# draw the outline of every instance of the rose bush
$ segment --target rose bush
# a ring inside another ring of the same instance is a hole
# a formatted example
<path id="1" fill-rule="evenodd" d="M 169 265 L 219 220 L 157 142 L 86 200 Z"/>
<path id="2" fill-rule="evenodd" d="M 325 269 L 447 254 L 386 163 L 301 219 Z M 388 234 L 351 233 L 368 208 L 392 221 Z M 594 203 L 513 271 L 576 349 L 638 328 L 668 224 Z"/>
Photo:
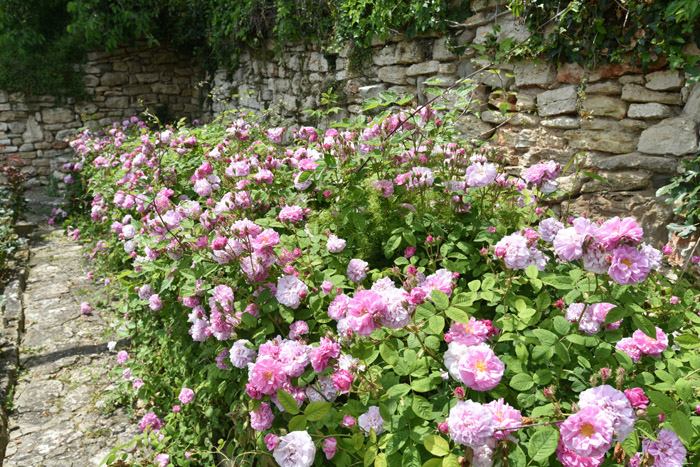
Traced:
<path id="1" fill-rule="evenodd" d="M 106 269 L 122 292 L 120 330 L 132 346 L 119 352 L 117 372 L 124 376 L 120 395 L 143 412 L 141 445 L 151 445 L 161 465 L 211 465 L 217 452 L 243 463 L 256 459 L 265 466 L 372 465 L 380 466 L 533 465 L 698 465 L 700 417 L 696 414 L 700 376 L 698 296 L 691 273 L 676 277 L 664 269 L 662 252 L 644 242 L 644 232 L 633 219 L 556 216 L 549 203 L 561 195 L 556 180 L 564 168 L 545 160 L 520 174 L 511 173 L 496 154 L 458 139 L 452 126 L 453 114 L 428 108 L 385 111 L 370 120 L 345 120 L 324 131 L 308 126 L 286 133 L 250 116 L 226 117 L 203 127 L 152 130 L 128 121 L 103 133 L 82 132 L 71 144 L 76 151 L 76 180 L 86 186 L 92 200 L 88 217 L 71 216 L 71 232 L 92 245 L 89 256 Z M 395 105 L 396 97 L 386 93 L 367 107 Z"/>

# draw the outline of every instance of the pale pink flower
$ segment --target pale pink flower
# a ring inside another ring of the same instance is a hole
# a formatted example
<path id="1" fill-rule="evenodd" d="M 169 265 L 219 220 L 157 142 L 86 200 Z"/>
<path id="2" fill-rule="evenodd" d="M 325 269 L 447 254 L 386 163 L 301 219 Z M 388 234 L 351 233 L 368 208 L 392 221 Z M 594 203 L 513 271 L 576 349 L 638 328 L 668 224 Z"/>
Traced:
<path id="1" fill-rule="evenodd" d="M 613 258 L 609 268 L 608 273 L 613 280 L 620 284 L 636 284 L 645 280 L 651 269 L 649 259 L 635 247 L 627 245 L 619 245 L 613 252 Z"/>
<path id="2" fill-rule="evenodd" d="M 465 385 L 475 390 L 482 391 L 487 391 L 492 389 L 497 386 L 503 375 L 505 368 L 504 364 L 487 345 L 481 344 L 475 346 L 469 347 L 465 350 L 463 355 L 460 359 L 458 368 L 460 376 Z"/>
<path id="3" fill-rule="evenodd" d="M 302 298 L 306 296 L 308 292 L 308 287 L 294 275 L 287 275 L 279 278 L 277 284 L 277 288 L 275 296 L 278 302 L 293 309 L 297 309 L 301 302 Z"/>
<path id="4" fill-rule="evenodd" d="M 258 410 L 249 412 L 250 417 L 251 421 L 251 426 L 254 430 L 259 431 L 264 431 L 270 428 L 274 419 L 274 416 L 269 403 L 263 401 L 258 409 Z"/>
<path id="5" fill-rule="evenodd" d="M 342 394 L 349 392 L 351 386 L 354 380 L 354 376 L 348 371 L 344 369 L 340 369 L 332 375 L 333 381 L 333 387 L 337 390 Z"/>
<path id="6" fill-rule="evenodd" d="M 543 241 L 548 243 L 552 243 L 558 232 L 564 228 L 563 224 L 554 218 L 548 218 L 541 221 L 539 225 L 538 232 Z"/>
<path id="7" fill-rule="evenodd" d="M 590 406 L 595 406 L 603 410 L 610 418 L 615 435 L 614 442 L 622 442 L 634 431 L 634 427 L 637 417 L 629 400 L 624 393 L 608 385 L 602 385 L 583 391 L 579 396 L 578 406 L 582 408 Z"/>
<path id="8" fill-rule="evenodd" d="M 641 330 L 636 330 L 633 334 L 633 338 L 635 343 L 642 353 L 653 356 L 660 355 L 668 346 L 668 337 L 660 328 L 656 327 L 656 340 L 648 336 Z"/>
<path id="9" fill-rule="evenodd" d="M 448 425 L 450 437 L 457 443 L 475 448 L 486 444 L 489 439 L 493 437 L 495 428 L 494 419 L 489 410 L 480 404 L 469 400 L 465 401 L 459 401 L 450 411 L 446 421 Z"/>
<path id="10" fill-rule="evenodd" d="M 522 416 L 520 411 L 505 403 L 503 398 L 502 398 L 483 405 L 489 410 L 494 421 L 494 426 L 497 428 L 503 428 L 516 427 L 521 425 Z M 496 430 L 493 436 L 498 440 L 506 439 L 510 435 L 510 431 L 504 430 Z"/>
<path id="11" fill-rule="evenodd" d="M 349 328 L 360 335 L 368 336 L 378 327 L 378 323 L 383 315 L 387 312 L 387 306 L 380 295 L 373 291 L 369 290 L 361 290 L 355 293 L 348 305 L 348 310 L 347 315 Z"/>
<path id="12" fill-rule="evenodd" d="M 123 350 L 117 353 L 117 364 L 120 365 L 124 364 L 129 358 L 129 356 L 127 352 Z"/>
<path id="13" fill-rule="evenodd" d="M 288 381 L 283 366 L 276 359 L 269 357 L 263 357 L 256 362 L 250 371 L 249 379 L 251 386 L 262 394 L 272 395 L 276 393 L 277 389 L 281 388 L 284 383 Z"/>
<path id="14" fill-rule="evenodd" d="M 616 343 L 616 349 L 625 353 L 631 358 L 634 363 L 637 363 L 641 360 L 642 352 L 639 348 L 636 342 L 633 338 L 624 338 Z"/>
<path id="15" fill-rule="evenodd" d="M 327 248 L 330 253 L 338 253 L 343 251 L 346 245 L 346 241 L 334 235 L 330 235 L 327 242 Z"/>
<path id="16" fill-rule="evenodd" d="M 649 402 L 649 400 L 645 395 L 644 390 L 638 387 L 636 388 L 628 389 L 623 392 L 628 399 L 633 408 L 637 408 L 646 409 Z"/>
<path id="17" fill-rule="evenodd" d="M 92 309 L 89 303 L 87 302 L 82 302 L 81 305 L 81 313 L 85 315 L 91 315 L 92 313 Z"/>
<path id="18" fill-rule="evenodd" d="M 326 456 L 327 460 L 331 460 L 334 457 L 337 450 L 337 442 L 335 437 L 329 437 L 324 440 L 323 446 L 322 450 L 323 450 Z"/>
<path id="19" fill-rule="evenodd" d="M 183 405 L 186 405 L 192 402 L 194 398 L 194 391 L 188 388 L 183 388 L 178 398 Z"/>
<path id="20" fill-rule="evenodd" d="M 340 354 L 340 347 L 338 343 L 328 338 L 321 338 L 319 347 L 312 347 L 310 351 L 310 359 L 313 370 L 320 373 L 326 369 L 329 365 L 329 359 L 337 359 Z"/>
<path id="21" fill-rule="evenodd" d="M 280 467 L 310 467 L 314 461 L 316 450 L 313 440 L 307 431 L 294 431 L 284 436 L 280 437 L 278 445 L 274 448 L 273 457 Z"/>
<path id="22" fill-rule="evenodd" d="M 583 408 L 578 412 L 568 417 L 560 426 L 561 441 L 566 448 L 573 451 L 580 456 L 591 457 L 597 457 L 603 455 L 609 450 L 612 445 L 613 435 L 613 428 L 612 421 L 605 411 L 594 405 Z"/>
<path id="23" fill-rule="evenodd" d="M 304 216 L 304 212 L 302 208 L 298 206 L 286 206 L 281 209 L 279 214 L 279 218 L 281 222 L 290 222 L 294 223 L 298 222 L 302 220 Z"/>
<path id="24" fill-rule="evenodd" d="M 657 441 L 653 441 L 648 439 L 644 439 L 642 452 L 653 456 L 655 466 L 672 467 L 680 467 L 684 465 L 687 452 L 685 447 L 675 432 L 669 429 L 664 428 L 657 434 Z"/>
<path id="25" fill-rule="evenodd" d="M 337 321 L 343 318 L 347 312 L 348 306 L 351 300 L 350 297 L 345 294 L 338 294 L 333 300 L 330 304 L 328 310 L 328 314 L 330 318 Z"/>
<path id="26" fill-rule="evenodd" d="M 371 406 L 366 413 L 362 414 L 358 419 L 358 424 L 361 430 L 365 432 L 365 436 L 369 436 L 371 430 L 373 429 L 377 435 L 385 432 L 383 425 L 385 421 L 380 414 L 379 406 Z"/>
<path id="27" fill-rule="evenodd" d="M 347 272 L 348 278 L 352 281 L 356 283 L 360 282 L 366 278 L 366 270 L 368 263 L 360 259 L 351 259 L 349 263 L 347 268 Z"/>
<path id="28" fill-rule="evenodd" d="M 636 244 L 641 242 L 643 238 L 643 230 L 634 219 L 628 217 L 621 220 L 618 216 L 605 221 L 597 230 L 596 235 L 597 240 L 600 241 L 607 250 L 612 250 L 617 247 L 620 243 L 629 243 Z"/>
<path id="29" fill-rule="evenodd" d="M 158 294 L 154 294 L 149 297 L 149 307 L 154 311 L 158 311 L 162 308 L 163 304 L 161 299 Z"/>
<path id="30" fill-rule="evenodd" d="M 301 336 L 309 333 L 309 328 L 308 324 L 304 321 L 294 321 L 290 326 L 289 339 L 296 339 Z"/>
<path id="31" fill-rule="evenodd" d="M 481 320 L 477 320 L 473 317 L 471 317 L 468 324 L 456 323 L 452 324 L 448 336 L 454 341 L 464 345 L 471 346 L 477 345 L 485 342 L 489 336 L 490 328 Z"/>
<path id="32" fill-rule="evenodd" d="M 598 467 L 603 463 L 605 456 L 601 455 L 593 457 L 588 457 L 579 455 L 573 450 L 566 448 L 561 439 L 556 450 L 557 459 L 561 462 L 564 467 Z"/>
<path id="33" fill-rule="evenodd" d="M 278 359 L 279 362 L 284 369 L 285 374 L 291 378 L 293 378 L 301 376 L 309 363 L 309 350 L 307 346 L 297 341 L 290 340 L 282 343 L 279 350 Z"/>
<path id="34" fill-rule="evenodd" d="M 492 183 L 495 179 L 497 174 L 497 170 L 494 164 L 483 162 L 485 163 L 477 162 L 468 167 L 466 171 L 466 182 L 469 187 L 484 187 Z"/>
<path id="35" fill-rule="evenodd" d="M 272 433 L 270 433 L 265 436 L 264 441 L 268 450 L 274 450 L 277 446 L 279 443 L 279 437 Z"/>

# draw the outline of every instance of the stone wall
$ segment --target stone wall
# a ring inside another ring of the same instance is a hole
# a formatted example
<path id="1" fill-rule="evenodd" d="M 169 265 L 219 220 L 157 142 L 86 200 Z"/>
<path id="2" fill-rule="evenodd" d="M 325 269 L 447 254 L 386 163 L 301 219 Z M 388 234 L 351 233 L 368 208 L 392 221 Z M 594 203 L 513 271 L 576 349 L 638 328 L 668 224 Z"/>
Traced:
<path id="1" fill-rule="evenodd" d="M 563 187 L 572 189 L 574 194 L 570 208 L 572 212 L 588 212 L 594 215 L 634 215 L 659 243 L 667 239 L 666 225 L 672 216 L 669 209 L 654 198 L 655 190 L 664 185 L 679 170 L 681 157 L 697 153 L 700 116 L 700 86 L 687 87 L 683 73 L 662 68 L 646 73 L 626 65 L 607 65 L 591 71 L 572 64 L 560 67 L 527 61 L 501 65 L 498 73 L 483 71 L 473 77 L 480 84 L 472 94 L 475 114 L 466 114 L 458 119 L 458 127 L 466 136 L 486 138 L 505 155 L 515 174 L 539 160 L 554 159 L 563 165 L 579 153 L 579 170 L 601 175 L 609 184 L 581 175 L 565 175 L 561 180 Z M 385 91 L 414 95 L 419 105 L 427 101 L 426 80 L 440 77 L 443 88 L 481 69 L 487 62 L 478 59 L 473 44 L 485 44 L 495 22 L 500 24 L 499 41 L 509 36 L 521 41 L 529 33 L 512 15 L 492 2 L 475 2 L 475 14 L 453 35 L 442 37 L 424 37 L 409 41 L 399 36 L 375 43 L 371 60 L 355 71 L 349 69 L 348 48 L 336 54 L 325 54 L 311 46 L 288 46 L 275 56 L 272 44 L 267 44 L 267 53 L 249 52 L 242 57 L 242 65 L 229 80 L 222 71 L 213 80 L 214 115 L 231 108 L 262 110 L 277 109 L 292 122 L 309 120 L 303 109 L 317 107 L 322 92 L 330 88 L 339 96 L 344 115 L 360 114 L 362 101 Z M 500 111 L 504 103 L 509 110 L 505 116 Z"/>
<path id="2" fill-rule="evenodd" d="M 18 93 L 10 94 L 0 89 L 0 153 L 17 155 L 26 163 L 22 169 L 32 177 L 30 184 L 46 183 L 52 175 L 57 178 L 64 178 L 59 167 L 70 158 L 72 152 L 66 142 L 81 127 L 102 127 L 140 113 L 147 106 L 153 113 L 167 114 L 171 118 L 195 117 L 201 114 L 200 100 L 195 90 L 196 72 L 191 59 L 162 47 L 135 47 L 119 49 L 109 54 L 98 51 L 88 53 L 87 61 L 83 66 L 85 87 L 89 97 L 79 101 L 71 98 L 60 100 L 52 96 L 27 97 Z"/>

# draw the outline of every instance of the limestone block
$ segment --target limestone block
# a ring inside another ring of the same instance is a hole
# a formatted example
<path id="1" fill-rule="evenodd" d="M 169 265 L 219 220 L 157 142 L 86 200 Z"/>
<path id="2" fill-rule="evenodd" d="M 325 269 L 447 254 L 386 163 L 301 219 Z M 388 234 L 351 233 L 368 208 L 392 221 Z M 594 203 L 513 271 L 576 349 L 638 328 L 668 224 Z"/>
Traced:
<path id="1" fill-rule="evenodd" d="M 502 42 L 508 38 L 512 38 L 517 42 L 524 41 L 530 37 L 530 33 L 527 27 L 519 22 L 511 13 L 503 16 L 498 17 L 497 22 L 500 26 L 500 31 L 496 34 L 494 34 L 493 26 L 491 24 L 478 27 L 476 31 L 476 35 L 473 41 L 476 44 L 486 44 L 488 35 L 495 35 L 498 43 Z"/>
<path id="2" fill-rule="evenodd" d="M 48 124 L 59 123 L 66 123 L 71 121 L 75 119 L 75 116 L 71 109 L 58 107 L 54 108 L 42 109 L 41 113 L 43 122 Z"/>
<path id="3" fill-rule="evenodd" d="M 624 85 L 629 84 L 636 84 L 643 85 L 645 84 L 645 80 L 643 76 L 639 75 L 624 75 L 626 76 L 621 76 L 619 79 L 620 84 Z"/>
<path id="4" fill-rule="evenodd" d="M 521 61 L 514 64 L 515 84 L 518 87 L 534 86 L 547 87 L 556 82 L 556 72 L 553 66 L 545 62 L 535 63 L 531 61 Z"/>
<path id="5" fill-rule="evenodd" d="M 545 119 L 541 121 L 541 125 L 548 128 L 559 129 L 576 129 L 580 127 L 580 118 L 574 117 L 559 116 L 549 119 Z"/>
<path id="6" fill-rule="evenodd" d="M 92 103 L 82 103 L 84 104 L 76 105 L 75 107 L 75 111 L 77 114 L 84 115 L 90 115 L 96 112 L 97 112 L 98 109 L 96 105 Z"/>
<path id="7" fill-rule="evenodd" d="M 476 0 L 471 2 L 470 3 L 471 8 L 474 12 L 478 12 L 486 10 L 491 10 L 496 8 L 500 6 L 501 7 L 505 6 L 506 1 L 502 0 Z"/>
<path id="8" fill-rule="evenodd" d="M 31 142 L 37 142 L 43 140 L 44 136 L 43 132 L 39 124 L 33 116 L 29 116 L 27 120 L 26 125 L 26 130 L 22 136 L 24 141 L 28 143 Z"/>
<path id="9" fill-rule="evenodd" d="M 610 80 L 597 83 L 592 83 L 586 86 L 585 91 L 587 95 L 591 94 L 612 95 L 617 95 L 621 94 L 622 89 L 622 85 L 617 81 L 613 80 Z"/>
<path id="10" fill-rule="evenodd" d="M 73 138 L 77 133 L 78 132 L 74 129 L 65 129 L 57 132 L 55 136 L 55 140 L 57 141 L 61 141 L 62 142 Z"/>
<path id="11" fill-rule="evenodd" d="M 457 131 L 466 137 L 471 138 L 488 138 L 493 132 L 493 126 L 485 122 L 481 121 L 478 117 L 470 114 L 458 117 L 455 121 L 455 127 Z"/>
<path id="12" fill-rule="evenodd" d="M 438 72 L 441 74 L 456 75 L 457 73 L 458 64 L 455 62 L 450 62 L 446 63 L 440 63 Z"/>
<path id="13" fill-rule="evenodd" d="M 171 84 L 155 83 L 151 85 L 152 91 L 159 94 L 169 94 L 174 95 L 180 93 L 180 87 L 175 84 Z"/>
<path id="14" fill-rule="evenodd" d="M 30 143 L 23 143 L 19 148 L 19 152 L 26 152 L 33 151 L 34 149 L 34 144 Z"/>
<path id="15" fill-rule="evenodd" d="M 685 84 L 685 80 L 680 71 L 677 70 L 673 71 L 668 70 L 666 71 L 658 71 L 645 75 L 646 82 L 645 86 L 650 89 L 658 91 L 672 91 L 681 89 Z"/>
<path id="16" fill-rule="evenodd" d="M 105 86 L 118 86 L 124 84 L 128 82 L 129 77 L 127 73 L 119 72 L 110 72 L 103 74 L 100 78 L 100 85 Z"/>
<path id="17" fill-rule="evenodd" d="M 575 86 L 566 86 L 541 93 L 537 96 L 537 102 L 539 109 L 539 115 L 543 117 L 569 113 L 573 113 L 577 112 L 577 94 Z"/>
<path id="18" fill-rule="evenodd" d="M 403 41 L 396 44 L 395 58 L 397 64 L 411 64 L 423 62 L 427 58 L 425 49 L 416 41 L 411 41 L 409 42 Z"/>
<path id="19" fill-rule="evenodd" d="M 396 56 L 396 46 L 392 44 L 389 44 L 375 49 L 372 56 L 373 63 L 378 66 L 383 66 L 394 65 L 397 63 Z"/>
<path id="20" fill-rule="evenodd" d="M 26 129 L 26 124 L 23 122 L 12 122 L 8 124 L 9 132 L 9 133 L 14 134 L 19 134 L 23 133 Z"/>
<path id="21" fill-rule="evenodd" d="M 663 104 L 655 103 L 650 103 L 638 104 L 634 103 L 629 105 L 628 116 L 631 118 L 648 119 L 669 118 L 673 113 L 671 107 Z"/>
<path id="22" fill-rule="evenodd" d="M 309 71 L 316 72 L 326 72 L 330 69 L 327 60 L 323 56 L 323 55 L 317 52 L 312 52 L 309 57 L 309 61 L 307 67 Z"/>
<path id="23" fill-rule="evenodd" d="M 382 83 L 383 84 L 378 84 L 360 87 L 358 91 L 361 98 L 364 100 L 374 97 L 378 97 L 380 92 L 383 92 L 387 90 L 387 85 Z"/>
<path id="24" fill-rule="evenodd" d="M 159 77 L 159 73 L 137 73 L 133 75 L 136 80 L 136 82 L 141 83 L 152 83 L 158 81 Z"/>
<path id="25" fill-rule="evenodd" d="M 377 70 L 377 76 L 380 81 L 387 83 L 393 84 L 397 84 L 401 85 L 406 83 L 407 71 L 406 67 L 398 66 L 385 66 L 387 67 L 382 67 Z"/>
<path id="26" fill-rule="evenodd" d="M 643 153 L 665 155 L 672 154 L 677 156 L 694 153 L 698 150 L 698 139 L 697 126 L 693 120 L 681 117 L 667 119 L 643 131 L 639 139 L 637 150 Z"/>
<path id="27" fill-rule="evenodd" d="M 432 57 L 435 60 L 446 61 L 450 61 L 457 60 L 459 57 L 448 47 L 447 42 L 447 38 L 443 37 L 435 40 L 433 44 Z"/>
<path id="28" fill-rule="evenodd" d="M 496 70 L 487 70 L 478 73 L 473 77 L 477 82 L 496 88 L 508 89 L 514 83 L 514 79 L 509 72 Z"/>
<path id="29" fill-rule="evenodd" d="M 0 90 L 0 103 L 4 103 L 8 102 L 9 98 L 8 93 L 5 91 Z"/>
<path id="30" fill-rule="evenodd" d="M 618 119 L 623 119 L 627 111 L 627 105 L 625 102 L 618 98 L 602 95 L 594 95 L 583 100 L 582 107 L 583 111 L 597 117 L 608 117 Z"/>
<path id="31" fill-rule="evenodd" d="M 603 191 L 626 191 L 639 190 L 651 188 L 651 173 L 643 170 L 625 170 L 619 172 L 600 173 L 598 174 L 609 183 L 605 183 L 595 179 L 584 183 L 581 191 L 584 193 L 589 193 Z"/>
<path id="32" fill-rule="evenodd" d="M 459 35 L 457 39 L 457 44 L 461 46 L 467 45 L 471 43 L 475 37 L 476 35 L 475 31 L 471 29 L 464 29 Z"/>
<path id="33" fill-rule="evenodd" d="M 589 167 L 594 167 L 606 170 L 615 170 L 634 169 L 647 170 L 654 173 L 675 173 L 678 166 L 678 162 L 677 158 L 646 155 L 638 152 L 633 153 L 611 156 L 607 154 L 599 153 L 587 153 L 584 162 L 584 166 Z"/>
<path id="34" fill-rule="evenodd" d="M 639 132 L 649 127 L 646 121 L 627 118 L 620 120 L 620 126 L 625 129 L 632 131 L 635 131 Z"/>
<path id="35" fill-rule="evenodd" d="M 499 125 L 507 121 L 509 117 L 505 115 L 498 111 L 487 110 L 481 113 L 481 119 L 485 122 L 494 124 Z"/>
<path id="36" fill-rule="evenodd" d="M 635 84 L 627 84 L 623 86 L 622 95 L 622 100 L 633 102 L 655 102 L 665 104 L 676 105 L 680 104 L 680 93 L 669 93 L 650 90 L 642 86 Z"/>
<path id="37" fill-rule="evenodd" d="M 692 119 L 696 123 L 700 124 L 700 84 L 694 84 L 691 89 L 684 107 L 682 113 L 683 116 Z"/>
<path id="38" fill-rule="evenodd" d="M 564 149 L 566 145 L 566 140 L 544 128 L 535 128 L 533 129 L 525 129 L 512 136 L 513 146 L 517 149 L 528 149 L 534 147 L 543 147 L 559 149 Z"/>
<path id="39" fill-rule="evenodd" d="M 415 76 L 420 75 L 437 73 L 439 71 L 439 67 L 440 63 L 435 60 L 430 60 L 432 61 L 424 62 L 412 65 L 406 70 L 406 75 L 411 76 Z"/>
<path id="40" fill-rule="evenodd" d="M 564 135 L 567 139 L 571 148 L 577 149 L 601 151 L 620 154 L 629 153 L 635 151 L 637 144 L 637 135 L 631 132 L 616 130 L 600 130 L 596 129 L 592 130 L 581 129 L 564 132 Z"/>
<path id="41" fill-rule="evenodd" d="M 128 97 L 124 96 L 116 96 L 112 97 L 107 97 L 104 102 L 104 107 L 115 109 L 113 108 L 123 109 L 128 107 L 129 103 Z"/>
<path id="42" fill-rule="evenodd" d="M 541 120 L 539 116 L 527 113 L 521 112 L 513 114 L 508 123 L 512 125 L 523 126 L 534 126 L 539 124 Z"/>

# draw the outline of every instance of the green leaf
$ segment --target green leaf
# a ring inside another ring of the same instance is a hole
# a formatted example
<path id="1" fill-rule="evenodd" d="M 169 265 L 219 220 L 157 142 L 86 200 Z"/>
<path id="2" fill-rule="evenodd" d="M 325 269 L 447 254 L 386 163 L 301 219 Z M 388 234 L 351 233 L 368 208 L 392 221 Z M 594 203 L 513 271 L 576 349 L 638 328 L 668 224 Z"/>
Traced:
<path id="1" fill-rule="evenodd" d="M 690 349 L 695 349 L 700 347 L 700 339 L 698 336 L 690 334 L 683 334 L 674 338 L 674 342 L 683 348 Z"/>
<path id="2" fill-rule="evenodd" d="M 331 407 L 331 403 L 326 401 L 314 401 L 309 404 L 304 411 L 304 413 L 310 421 L 319 421 L 323 419 L 329 411 Z"/>
<path id="3" fill-rule="evenodd" d="M 646 394 L 650 401 L 663 411 L 667 416 L 676 410 L 676 405 L 674 401 L 668 396 L 660 392 L 656 391 L 648 390 Z"/>
<path id="4" fill-rule="evenodd" d="M 421 467 L 421 458 L 419 453 L 416 447 L 412 444 L 408 444 L 403 452 L 402 459 L 402 467 Z"/>
<path id="5" fill-rule="evenodd" d="M 693 398 L 693 391 L 691 383 L 687 380 L 683 378 L 679 378 L 675 383 L 676 392 L 682 400 L 689 401 Z"/>
<path id="6" fill-rule="evenodd" d="M 402 240 L 401 236 L 397 235 L 393 235 L 395 236 L 390 237 L 384 246 L 384 253 L 387 258 L 391 257 L 396 250 L 400 245 Z"/>
<path id="7" fill-rule="evenodd" d="M 461 465 L 457 456 L 453 454 L 447 455 L 449 456 L 444 457 L 442 463 L 442 467 L 460 467 Z"/>
<path id="8" fill-rule="evenodd" d="M 411 387 L 414 391 L 419 392 L 428 392 L 436 388 L 437 386 L 432 380 L 431 378 L 423 378 L 421 379 L 416 379 L 411 382 Z"/>
<path id="9" fill-rule="evenodd" d="M 675 411 L 671 416 L 671 423 L 675 431 L 678 435 L 685 443 L 686 445 L 690 445 L 694 432 L 693 427 L 689 418 L 686 414 L 680 411 Z"/>
<path id="10" fill-rule="evenodd" d="M 445 312 L 446 316 L 451 319 L 457 322 L 464 324 L 468 324 L 470 319 L 469 315 L 464 311 L 458 308 L 454 307 L 449 307 Z"/>
<path id="11" fill-rule="evenodd" d="M 299 407 L 297 403 L 295 398 L 290 394 L 279 388 L 277 391 L 278 400 L 281 406 L 290 414 L 295 415 L 300 412 Z"/>
<path id="12" fill-rule="evenodd" d="M 644 438 L 645 437 L 655 441 L 656 439 L 656 435 L 649 422 L 645 420 L 638 420 L 635 426 L 642 434 Z"/>
<path id="13" fill-rule="evenodd" d="M 656 328 L 654 324 L 647 318 L 643 316 L 638 314 L 633 314 L 632 319 L 633 323 L 645 334 L 653 339 L 656 339 Z"/>
<path id="14" fill-rule="evenodd" d="M 536 462 L 542 462 L 548 459 L 556 450 L 559 439 L 559 434 L 557 430 L 548 428 L 536 432 L 532 436 L 528 444 L 528 455 Z"/>
<path id="15" fill-rule="evenodd" d="M 570 324 L 568 320 L 562 316 L 556 316 L 553 321 L 554 330 L 560 335 L 565 335 L 569 333 L 570 328 Z"/>
<path id="16" fill-rule="evenodd" d="M 379 453 L 375 459 L 374 462 L 374 467 L 388 467 L 387 458 L 385 453 Z"/>
<path id="17" fill-rule="evenodd" d="M 379 351 L 382 358 L 388 364 L 393 366 L 397 364 L 399 360 L 399 355 L 397 350 L 390 342 L 385 342 L 380 345 Z"/>
<path id="18" fill-rule="evenodd" d="M 531 265 L 526 268 L 525 272 L 527 277 L 531 279 L 535 279 L 538 277 L 539 271 L 535 265 Z"/>
<path id="19" fill-rule="evenodd" d="M 639 438 L 636 432 L 634 430 L 621 444 L 624 451 L 629 457 L 633 457 L 639 449 Z"/>
<path id="20" fill-rule="evenodd" d="M 443 292 L 436 289 L 431 291 L 431 298 L 437 309 L 441 311 L 446 310 L 449 306 L 449 299 L 447 295 Z"/>
<path id="21" fill-rule="evenodd" d="M 593 179 L 607 184 L 610 185 L 611 183 L 607 180 L 599 175 L 586 171 L 581 171 L 581 173 Z"/>
<path id="22" fill-rule="evenodd" d="M 387 390 L 387 393 L 390 397 L 395 398 L 404 396 L 410 392 L 411 388 L 408 384 L 397 384 L 399 385 L 394 385 Z"/>
<path id="23" fill-rule="evenodd" d="M 533 329 L 533 333 L 539 340 L 542 345 L 552 346 L 558 341 L 558 337 L 553 333 L 547 330 L 539 328 L 541 329 Z"/>
<path id="24" fill-rule="evenodd" d="M 290 432 L 293 431 L 302 431 L 306 430 L 307 424 L 307 419 L 305 415 L 297 415 L 290 420 L 289 424 L 289 428 Z"/>
<path id="25" fill-rule="evenodd" d="M 436 435 L 428 435 L 424 440 L 424 445 L 427 451 L 436 456 L 441 457 L 447 456 L 450 452 L 449 442 L 440 436 Z"/>
<path id="26" fill-rule="evenodd" d="M 436 335 L 442 334 L 444 330 L 445 322 L 444 318 L 441 316 L 432 316 L 428 321 L 428 327 L 431 332 Z"/>
<path id="27" fill-rule="evenodd" d="M 514 376 L 510 381 L 510 386 L 517 391 L 522 392 L 527 391 L 532 388 L 535 384 L 531 376 L 525 373 L 519 373 Z"/>
<path id="28" fill-rule="evenodd" d="M 630 314 L 629 310 L 626 308 L 621 306 L 617 306 L 611 309 L 606 316 L 605 324 L 610 324 L 618 321 L 624 318 Z"/>
<path id="29" fill-rule="evenodd" d="M 368 467 L 373 464 L 378 452 L 378 449 L 376 445 L 370 445 L 365 452 L 364 459 L 364 467 Z"/>
<path id="30" fill-rule="evenodd" d="M 432 404 L 428 400 L 421 396 L 413 394 L 412 408 L 414 413 L 418 416 L 429 421 L 434 419 L 432 408 L 433 410 Z"/>

